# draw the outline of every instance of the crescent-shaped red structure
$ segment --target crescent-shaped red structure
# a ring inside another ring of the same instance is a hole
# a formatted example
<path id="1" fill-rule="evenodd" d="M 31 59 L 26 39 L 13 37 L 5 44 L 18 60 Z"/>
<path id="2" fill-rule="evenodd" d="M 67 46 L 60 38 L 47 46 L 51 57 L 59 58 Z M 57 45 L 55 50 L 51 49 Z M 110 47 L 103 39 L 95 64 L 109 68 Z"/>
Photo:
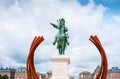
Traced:
<path id="1" fill-rule="evenodd" d="M 39 37 L 35 37 L 34 40 L 33 40 L 31 45 L 30 48 L 27 60 L 26 64 L 27 78 L 28 79 L 39 79 L 39 78 L 36 72 L 34 65 L 34 53 L 36 49 L 39 45 L 44 39 L 43 36 L 37 36 Z M 108 64 L 106 54 L 103 47 L 102 46 L 100 42 L 100 41 L 97 36 L 90 36 L 89 40 L 97 47 L 100 53 L 101 57 L 101 65 L 97 75 L 95 79 L 106 79 L 107 74 L 108 70 Z"/>
<path id="2" fill-rule="evenodd" d="M 34 65 L 34 53 L 36 49 L 39 45 L 44 39 L 43 36 L 37 36 L 39 37 L 36 36 L 32 42 L 32 44 L 31 44 L 28 56 L 26 64 L 27 78 L 28 79 L 39 79 L 39 77 L 36 72 Z"/>
<path id="3" fill-rule="evenodd" d="M 95 79 L 106 79 L 108 70 L 108 66 L 107 57 L 103 47 L 102 46 L 102 45 L 98 37 L 96 36 L 90 36 L 89 40 L 96 46 L 99 51 L 99 52 L 101 56 L 101 65 L 97 75 Z"/>

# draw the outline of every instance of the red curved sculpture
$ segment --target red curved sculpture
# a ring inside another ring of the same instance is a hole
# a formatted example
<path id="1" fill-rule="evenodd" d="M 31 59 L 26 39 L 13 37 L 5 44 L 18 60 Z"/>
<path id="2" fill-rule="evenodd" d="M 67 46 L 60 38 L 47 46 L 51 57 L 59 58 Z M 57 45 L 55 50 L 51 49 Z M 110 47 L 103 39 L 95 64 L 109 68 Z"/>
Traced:
<path id="1" fill-rule="evenodd" d="M 28 79 L 39 79 L 39 78 L 36 72 L 34 65 L 34 53 L 39 44 L 44 40 L 43 36 L 38 36 L 37 38 L 36 36 L 32 42 L 29 52 L 26 64 L 27 78 Z"/>
<path id="2" fill-rule="evenodd" d="M 30 47 L 30 48 L 27 60 L 26 67 L 27 75 L 27 79 L 39 79 L 39 78 L 36 72 L 34 65 L 34 53 L 39 44 L 44 40 L 43 36 L 40 37 L 40 36 L 36 37 L 35 37 Z M 108 70 L 108 64 L 106 55 L 104 50 L 100 42 L 100 41 L 97 36 L 90 36 L 90 39 L 89 39 L 92 43 L 93 41 L 93 43 L 98 49 L 100 53 L 101 57 L 101 64 L 100 69 L 96 78 L 97 79 L 106 79 L 107 74 Z"/>
<path id="3" fill-rule="evenodd" d="M 107 74 L 108 70 L 108 64 L 106 55 L 104 49 L 101 44 L 100 41 L 97 36 L 90 36 L 90 39 L 89 39 L 98 49 L 100 53 L 101 57 L 101 62 L 100 71 L 99 69 L 98 74 L 95 79 L 106 79 Z"/>

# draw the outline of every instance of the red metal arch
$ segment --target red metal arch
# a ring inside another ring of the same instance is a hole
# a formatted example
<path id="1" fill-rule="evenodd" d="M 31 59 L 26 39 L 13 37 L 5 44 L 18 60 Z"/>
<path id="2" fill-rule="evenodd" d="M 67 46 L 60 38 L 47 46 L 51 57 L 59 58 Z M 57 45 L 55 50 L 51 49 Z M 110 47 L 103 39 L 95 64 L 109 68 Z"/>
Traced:
<path id="1" fill-rule="evenodd" d="M 101 56 L 101 65 L 97 75 L 95 79 L 106 79 L 108 70 L 108 66 L 107 57 L 105 53 L 104 49 L 101 44 L 100 41 L 97 36 L 90 36 L 89 40 L 96 46 L 99 51 L 99 52 Z"/>
<path id="2" fill-rule="evenodd" d="M 34 40 L 33 40 L 31 45 L 30 48 L 27 60 L 26 64 L 27 78 L 28 79 L 39 79 L 39 77 L 36 72 L 34 65 L 34 53 L 39 44 L 44 40 L 43 36 L 37 36 L 39 37 L 35 37 Z"/>

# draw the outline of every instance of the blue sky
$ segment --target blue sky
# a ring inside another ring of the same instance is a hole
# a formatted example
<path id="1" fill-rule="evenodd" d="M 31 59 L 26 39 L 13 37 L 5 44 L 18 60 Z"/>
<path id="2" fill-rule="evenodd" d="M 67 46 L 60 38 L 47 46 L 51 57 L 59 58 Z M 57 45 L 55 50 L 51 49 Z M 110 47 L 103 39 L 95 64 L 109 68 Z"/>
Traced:
<path id="1" fill-rule="evenodd" d="M 109 8 L 106 12 L 106 16 L 109 16 L 109 18 L 111 14 L 114 15 L 119 15 L 120 13 L 119 9 L 120 11 L 120 0 L 94 0 L 94 3 L 97 5 L 102 5 Z M 86 6 L 89 2 L 89 0 L 78 0 L 78 1 L 81 5 Z"/>
<path id="2" fill-rule="evenodd" d="M 38 72 L 46 72 L 51 70 L 51 60 L 50 60 L 52 56 L 58 54 L 57 51 L 56 47 L 52 45 L 52 43 L 57 32 L 57 30 L 53 28 L 50 24 L 50 22 L 57 23 L 56 20 L 60 18 L 65 18 L 66 24 L 69 30 L 69 33 L 68 31 L 70 37 L 69 42 L 70 40 L 70 46 L 68 46 L 65 52 L 71 59 L 71 63 L 69 69 L 69 74 L 77 74 L 83 71 L 87 70 L 91 72 L 100 64 L 100 56 L 98 51 L 94 45 L 88 40 L 90 35 L 97 35 L 100 39 L 106 52 L 108 58 L 109 64 L 109 68 L 113 67 L 111 66 L 116 66 L 120 67 L 120 62 L 119 64 L 118 59 L 120 56 L 120 48 L 119 50 L 120 44 L 119 42 L 120 38 L 120 14 L 119 8 L 120 4 L 119 0 L 89 0 L 91 1 L 85 0 L 40 0 L 42 1 L 36 0 L 0 0 L 0 37 L 1 35 L 0 44 L 0 60 L 4 60 L 5 61 L 0 61 L 0 66 L 4 66 L 4 67 L 8 66 L 17 68 L 25 65 L 29 48 L 30 45 L 32 40 L 35 36 L 42 35 L 44 36 L 45 40 L 37 49 L 35 55 L 35 65 Z M 45 68 L 48 67 L 47 69 Z"/>

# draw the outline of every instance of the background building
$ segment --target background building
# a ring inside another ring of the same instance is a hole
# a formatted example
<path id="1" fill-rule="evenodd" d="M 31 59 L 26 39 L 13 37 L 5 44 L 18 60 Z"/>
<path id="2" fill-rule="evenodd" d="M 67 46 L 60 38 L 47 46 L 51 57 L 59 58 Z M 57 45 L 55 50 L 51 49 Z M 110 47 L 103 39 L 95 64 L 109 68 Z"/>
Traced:
<path id="1" fill-rule="evenodd" d="M 52 76 L 52 71 L 50 71 L 46 73 L 47 77 L 46 79 L 50 79 Z"/>
<path id="2" fill-rule="evenodd" d="M 120 69 L 117 67 L 111 67 L 113 68 L 109 70 L 107 75 L 107 79 L 120 79 Z"/>
<path id="3" fill-rule="evenodd" d="M 79 79 L 92 79 L 92 74 L 91 73 L 87 71 L 84 71 L 79 74 Z"/>
<path id="4" fill-rule="evenodd" d="M 46 73 L 41 73 L 37 74 L 39 75 L 39 79 L 50 79 L 52 75 L 52 72 L 50 71 Z"/>
<path id="5" fill-rule="evenodd" d="M 46 74 L 42 73 L 39 73 L 41 74 L 37 74 L 39 75 L 39 79 L 46 79 Z"/>
<path id="6" fill-rule="evenodd" d="M 2 76 L 7 75 L 8 77 L 8 79 L 14 79 L 15 71 L 15 69 L 6 67 L 5 69 L 1 67 L 0 70 L 0 75 Z"/>
<path id="7" fill-rule="evenodd" d="M 108 70 L 107 77 L 107 79 L 120 79 L 120 69 L 117 67 L 112 67 L 112 68 Z M 94 71 L 92 75 L 93 77 L 93 79 L 95 79 L 97 75 L 100 68 L 99 66 L 97 67 L 96 68 Z"/>
<path id="8" fill-rule="evenodd" d="M 98 74 L 98 72 L 100 68 L 100 66 L 97 66 L 93 73 L 92 74 L 92 79 L 95 79 Z"/>
<path id="9" fill-rule="evenodd" d="M 12 68 L 7 68 L 9 67 L 4 68 L 0 67 L 0 75 L 2 76 L 7 75 L 8 77 L 8 79 L 27 79 L 27 75 L 26 68 L 25 67 L 21 67 L 16 70 Z M 90 72 L 86 71 L 81 72 L 79 75 L 79 79 L 95 79 L 97 75 L 100 68 L 98 65 L 92 74 Z M 107 76 L 107 78 L 105 79 L 120 79 L 120 69 L 117 67 L 111 67 L 113 68 L 109 69 Z M 38 73 L 39 77 L 39 79 L 50 79 L 52 75 L 52 72 L 50 71 L 46 73 Z M 75 79 L 73 78 L 75 77 L 70 75 L 69 78 L 71 79 Z"/>
<path id="10" fill-rule="evenodd" d="M 75 77 L 70 75 L 69 78 L 71 79 L 75 79 L 73 78 Z"/>
<path id="11" fill-rule="evenodd" d="M 25 67 L 21 67 L 17 69 L 15 73 L 15 79 L 27 79 L 26 67 L 25 69 Z"/>

